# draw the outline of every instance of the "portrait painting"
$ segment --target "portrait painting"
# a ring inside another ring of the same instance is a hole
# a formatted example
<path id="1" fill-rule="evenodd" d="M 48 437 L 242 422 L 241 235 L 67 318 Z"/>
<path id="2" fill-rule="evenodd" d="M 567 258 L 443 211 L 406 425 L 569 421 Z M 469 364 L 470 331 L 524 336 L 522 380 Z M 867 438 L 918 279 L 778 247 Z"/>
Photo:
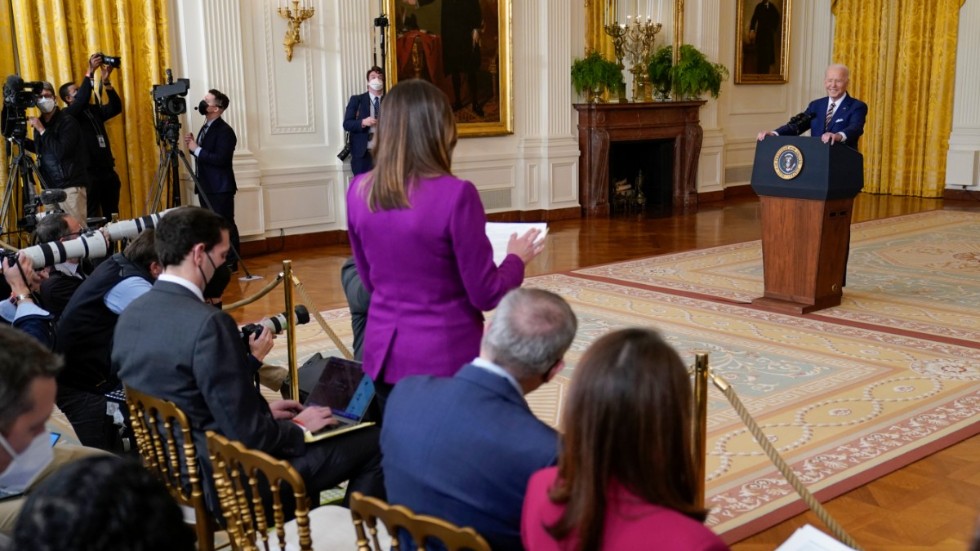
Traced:
<path id="1" fill-rule="evenodd" d="M 393 85 L 403 79 L 420 78 L 430 81 L 442 90 L 449 98 L 461 137 L 512 134 L 511 95 L 511 59 L 510 0 L 386 0 L 390 23 L 388 34 L 391 49 L 386 68 L 389 84 Z"/>
<path id="2" fill-rule="evenodd" d="M 735 84 L 781 84 L 787 82 L 789 59 L 791 0 L 736 0 L 737 17 L 735 77 Z"/>

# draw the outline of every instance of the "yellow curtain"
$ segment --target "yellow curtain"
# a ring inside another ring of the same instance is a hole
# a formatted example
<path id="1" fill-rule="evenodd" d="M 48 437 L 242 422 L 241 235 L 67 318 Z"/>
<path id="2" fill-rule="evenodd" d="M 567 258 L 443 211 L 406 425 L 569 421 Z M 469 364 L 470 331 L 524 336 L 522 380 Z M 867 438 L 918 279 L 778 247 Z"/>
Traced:
<path id="1" fill-rule="evenodd" d="M 122 67 L 112 72 L 111 79 L 123 102 L 123 113 L 107 122 L 106 126 L 121 181 L 120 217 L 124 219 L 143 214 L 147 196 L 155 186 L 155 175 L 160 156 L 156 141 L 155 118 L 150 92 L 152 85 L 162 83 L 170 60 L 167 0 L 0 0 L 0 27 L 9 30 L 0 49 L 0 66 L 3 75 L 18 74 L 26 81 L 50 81 L 56 90 L 65 82 L 80 83 L 87 68 L 89 55 L 96 52 L 120 56 Z M 6 155 L 4 155 L 3 174 L 7 174 Z M 27 115 L 36 114 L 36 109 L 30 108 Z"/>
<path id="2" fill-rule="evenodd" d="M 616 0 L 585 0 L 586 24 L 586 52 L 595 50 L 602 54 L 606 59 L 615 60 L 615 54 L 611 38 L 605 33 L 604 26 L 614 22 L 616 6 Z"/>
<path id="3" fill-rule="evenodd" d="M 831 7 L 835 20 L 834 61 L 848 66 L 851 71 L 849 93 L 869 104 L 869 113 L 861 148 L 865 161 L 865 192 L 924 197 L 942 197 L 945 185 L 946 157 L 951 129 L 959 10 L 964 0 L 833 0 Z"/>

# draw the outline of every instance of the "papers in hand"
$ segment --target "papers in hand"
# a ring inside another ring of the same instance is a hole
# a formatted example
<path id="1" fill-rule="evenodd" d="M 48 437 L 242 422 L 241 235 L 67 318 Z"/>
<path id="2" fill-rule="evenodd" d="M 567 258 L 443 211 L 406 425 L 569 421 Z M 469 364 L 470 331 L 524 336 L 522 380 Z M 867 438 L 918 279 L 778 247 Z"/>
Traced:
<path id="1" fill-rule="evenodd" d="M 776 549 L 776 551 L 853 551 L 853 548 L 839 542 L 830 536 L 822 532 L 811 525 L 808 524 L 800 528 L 787 540 Z"/>
<path id="2" fill-rule="evenodd" d="M 548 231 L 547 223 L 505 223 L 487 222 L 486 227 L 486 233 L 492 246 L 493 252 L 493 261 L 498 267 L 503 261 L 507 255 L 507 249 L 511 235 L 516 233 L 518 237 L 523 236 L 529 229 L 539 229 L 541 232 L 535 242 L 537 244 L 544 240 Z"/>

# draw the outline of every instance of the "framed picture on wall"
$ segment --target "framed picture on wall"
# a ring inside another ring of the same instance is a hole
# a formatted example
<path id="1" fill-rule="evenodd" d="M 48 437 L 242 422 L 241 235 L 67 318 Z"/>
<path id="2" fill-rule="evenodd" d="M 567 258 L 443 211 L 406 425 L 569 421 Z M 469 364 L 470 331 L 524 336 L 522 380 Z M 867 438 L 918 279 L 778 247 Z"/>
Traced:
<path id="1" fill-rule="evenodd" d="M 511 50 L 511 0 L 385 0 L 390 22 L 388 33 L 390 47 L 386 69 L 389 86 L 406 79 L 417 78 L 428 80 L 444 91 L 451 102 L 460 136 L 483 136 L 513 133 L 511 105 L 512 71 Z"/>
<path id="2" fill-rule="evenodd" d="M 735 84 L 782 84 L 788 81 L 791 10 L 791 0 L 736 0 L 737 20 L 735 67 Z"/>

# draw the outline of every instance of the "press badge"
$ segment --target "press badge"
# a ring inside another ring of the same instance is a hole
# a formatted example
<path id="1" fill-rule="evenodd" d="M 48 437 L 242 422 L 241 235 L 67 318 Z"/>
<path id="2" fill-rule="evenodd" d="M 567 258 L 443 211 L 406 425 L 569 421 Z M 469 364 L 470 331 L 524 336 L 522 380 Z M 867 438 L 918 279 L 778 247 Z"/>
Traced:
<path id="1" fill-rule="evenodd" d="M 100 148 L 106 148 L 106 141 L 104 136 L 100 134 L 101 135 L 97 135 L 98 142 Z"/>

